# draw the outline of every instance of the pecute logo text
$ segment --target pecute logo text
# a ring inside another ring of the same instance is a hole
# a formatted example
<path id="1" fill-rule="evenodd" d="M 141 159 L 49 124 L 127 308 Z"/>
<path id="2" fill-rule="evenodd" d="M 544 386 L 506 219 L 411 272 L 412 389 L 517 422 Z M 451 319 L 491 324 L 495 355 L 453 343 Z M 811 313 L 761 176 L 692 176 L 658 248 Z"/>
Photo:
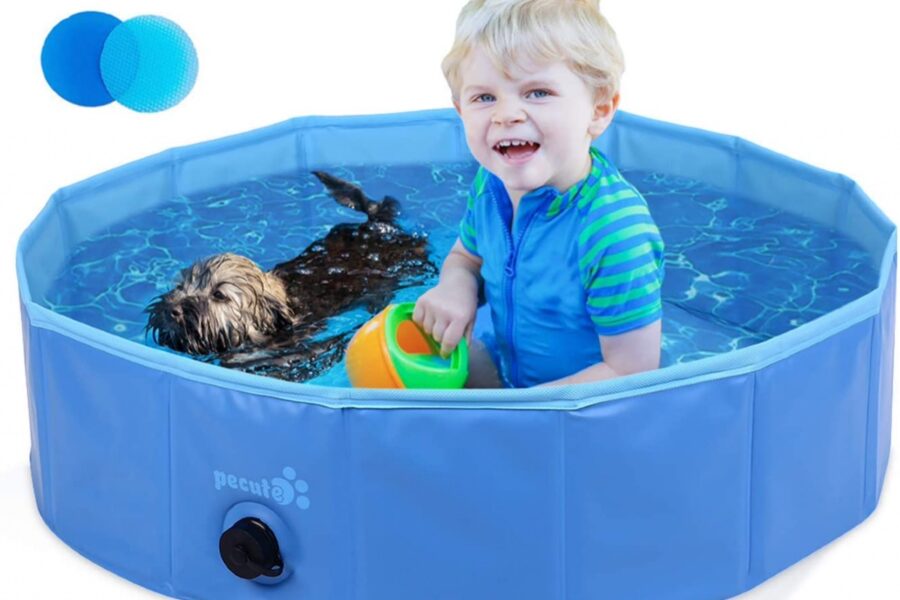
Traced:
<path id="1" fill-rule="evenodd" d="M 283 506 L 294 504 L 302 510 L 307 510 L 310 506 L 310 500 L 308 496 L 309 486 L 306 481 L 298 479 L 296 472 L 292 467 L 285 467 L 282 471 L 282 476 L 269 479 L 250 479 L 218 470 L 213 471 L 215 490 L 220 491 L 227 489 L 238 490 L 263 498 L 270 499 Z"/>

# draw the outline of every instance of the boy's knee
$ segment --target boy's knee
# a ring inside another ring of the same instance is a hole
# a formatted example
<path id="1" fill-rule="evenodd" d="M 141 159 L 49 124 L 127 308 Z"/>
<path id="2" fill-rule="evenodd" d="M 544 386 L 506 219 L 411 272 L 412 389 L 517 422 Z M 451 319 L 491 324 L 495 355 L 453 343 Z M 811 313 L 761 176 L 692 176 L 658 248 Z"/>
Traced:
<path id="1" fill-rule="evenodd" d="M 470 389 L 483 388 L 503 388 L 497 367 L 495 364 L 487 347 L 481 340 L 473 339 L 469 346 L 469 372 L 465 387 Z"/>

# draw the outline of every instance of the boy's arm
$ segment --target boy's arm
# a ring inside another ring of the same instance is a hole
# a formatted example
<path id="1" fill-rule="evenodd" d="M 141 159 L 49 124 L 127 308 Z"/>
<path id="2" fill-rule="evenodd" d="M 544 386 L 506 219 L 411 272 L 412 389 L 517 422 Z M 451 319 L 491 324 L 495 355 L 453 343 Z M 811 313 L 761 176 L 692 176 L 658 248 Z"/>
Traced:
<path id="1" fill-rule="evenodd" d="M 599 381 L 659 368 L 662 336 L 662 289 L 665 245 L 644 197 L 616 172 L 619 182 L 613 184 L 602 193 L 613 192 L 618 200 L 611 202 L 594 202 L 587 207 L 578 239 L 579 268 L 586 297 L 586 308 L 598 336 L 603 360 L 574 374 L 548 383 L 556 385 Z"/>
<path id="2" fill-rule="evenodd" d="M 445 279 L 461 278 L 466 283 L 474 282 L 476 294 L 479 281 L 482 259 L 467 250 L 458 237 L 456 241 L 448 254 L 442 266 L 439 280 L 443 283 Z M 465 277 L 468 273 L 473 277 Z"/>
<path id="3" fill-rule="evenodd" d="M 661 343 L 661 319 L 642 327 L 615 336 L 600 336 L 599 340 L 604 361 L 590 366 L 574 374 L 542 385 L 546 386 L 593 382 L 659 368 Z"/>

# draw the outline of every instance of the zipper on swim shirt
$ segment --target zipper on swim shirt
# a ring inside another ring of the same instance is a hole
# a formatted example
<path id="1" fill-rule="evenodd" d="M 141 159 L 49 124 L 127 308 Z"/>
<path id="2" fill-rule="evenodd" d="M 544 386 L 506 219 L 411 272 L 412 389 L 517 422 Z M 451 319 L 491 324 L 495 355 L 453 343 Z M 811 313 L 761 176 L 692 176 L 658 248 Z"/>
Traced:
<path id="1" fill-rule="evenodd" d="M 513 223 L 512 217 L 508 222 L 499 205 L 499 200 L 493 190 L 489 190 L 492 203 L 502 226 L 507 250 L 503 268 L 504 274 L 503 301 L 506 308 L 504 312 L 507 347 L 510 359 L 510 373 L 506 374 L 510 382 L 515 386 L 517 382 L 513 375 L 513 366 L 515 362 L 513 347 L 511 341 L 513 316 L 511 299 L 512 293 L 512 278 L 515 274 L 513 254 L 513 245 L 510 231 Z M 504 365 L 497 365 L 502 371 Z"/>
<path id="2" fill-rule="evenodd" d="M 509 227 L 504 227 L 504 232 L 507 243 L 508 255 L 504 268 L 505 284 L 505 302 L 507 309 L 506 336 L 510 359 L 510 380 L 515 387 L 520 384 L 518 363 L 515 350 L 514 335 L 515 311 L 515 304 L 513 297 L 514 280 L 516 275 L 517 257 L 519 249 L 526 233 L 539 211 L 535 210 L 529 214 L 515 241 L 512 237 L 511 230 L 515 219 L 510 220 Z M 500 209 L 495 198 L 495 205 L 499 214 Z M 502 221 L 504 215 L 500 214 Z"/>

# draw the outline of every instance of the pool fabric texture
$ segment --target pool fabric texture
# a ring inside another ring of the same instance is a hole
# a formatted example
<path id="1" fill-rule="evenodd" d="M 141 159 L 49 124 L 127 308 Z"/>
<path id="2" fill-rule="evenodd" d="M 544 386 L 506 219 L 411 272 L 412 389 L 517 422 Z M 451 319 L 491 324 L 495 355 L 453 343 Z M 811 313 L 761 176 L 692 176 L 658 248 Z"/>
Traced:
<path id="1" fill-rule="evenodd" d="M 112 223 L 178 196 L 267 175 L 346 165 L 471 161 L 460 122 L 452 109 L 380 116 L 300 118 L 226 139 L 170 150 L 58 191 L 22 236 L 17 255 L 31 424 L 33 484 L 40 514 L 57 536 L 98 564 L 150 589 L 180 598 L 449 599 L 723 598 L 755 586 L 858 524 L 875 509 L 882 489 L 890 444 L 896 255 L 895 228 L 852 180 L 789 159 L 742 140 L 621 113 L 597 145 L 619 168 L 652 170 L 708 182 L 724 191 L 771 203 L 852 238 L 869 253 L 880 274 L 877 288 L 829 314 L 752 347 L 635 376 L 589 385 L 550 389 L 476 391 L 364 390 L 293 384 L 226 370 L 126 340 L 55 313 L 39 303 L 72 247 Z M 217 549 L 220 532 L 247 515 L 266 521 L 278 539 L 286 570 L 278 578 L 238 579 L 223 566 Z"/>

